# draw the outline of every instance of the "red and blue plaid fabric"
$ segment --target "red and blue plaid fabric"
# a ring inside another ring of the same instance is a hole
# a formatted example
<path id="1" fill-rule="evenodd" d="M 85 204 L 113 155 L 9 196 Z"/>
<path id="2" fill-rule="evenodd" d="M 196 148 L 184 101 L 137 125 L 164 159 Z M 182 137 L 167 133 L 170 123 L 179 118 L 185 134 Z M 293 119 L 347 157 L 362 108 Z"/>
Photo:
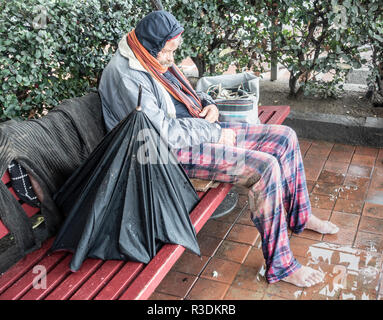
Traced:
<path id="1" fill-rule="evenodd" d="M 237 137 L 236 146 L 232 147 L 219 144 L 212 144 L 208 143 L 176 150 L 177 157 L 190 178 L 206 179 L 242 185 L 246 186 L 249 190 L 249 205 L 254 223 L 259 231 L 262 238 L 262 249 L 266 264 L 266 277 L 270 284 L 278 281 L 296 271 L 300 266 L 290 249 L 287 227 L 289 227 L 296 233 L 301 233 L 311 213 L 311 209 L 301 154 L 297 137 L 295 131 L 285 125 L 253 125 L 245 123 L 227 123 L 220 123 L 223 128 L 230 128 L 236 131 Z"/>

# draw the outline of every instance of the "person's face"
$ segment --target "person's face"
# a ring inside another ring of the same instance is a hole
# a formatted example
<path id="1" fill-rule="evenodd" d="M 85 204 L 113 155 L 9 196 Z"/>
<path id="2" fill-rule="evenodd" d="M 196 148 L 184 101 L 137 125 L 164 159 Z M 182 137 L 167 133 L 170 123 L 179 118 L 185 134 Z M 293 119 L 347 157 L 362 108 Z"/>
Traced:
<path id="1" fill-rule="evenodd" d="M 182 42 L 182 36 L 180 36 L 172 40 L 168 41 L 167 41 L 163 49 L 158 53 L 157 58 L 158 62 L 163 66 L 165 67 L 169 67 L 173 65 L 174 61 L 174 53 Z"/>

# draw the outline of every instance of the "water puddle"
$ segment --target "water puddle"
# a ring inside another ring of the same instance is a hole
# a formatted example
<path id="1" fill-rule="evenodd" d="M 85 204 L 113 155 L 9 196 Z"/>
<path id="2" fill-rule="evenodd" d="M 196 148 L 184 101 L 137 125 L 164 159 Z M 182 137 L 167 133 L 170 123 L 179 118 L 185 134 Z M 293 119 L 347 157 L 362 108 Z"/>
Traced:
<path id="1" fill-rule="evenodd" d="M 364 250 L 360 249 L 323 242 L 310 246 L 306 256 L 308 259 L 307 265 L 324 273 L 325 277 L 323 282 L 313 287 L 304 289 L 304 292 L 313 299 L 340 299 L 345 300 L 351 299 L 360 300 L 375 299 L 379 290 L 379 278 L 382 267 L 382 256 L 377 250 L 372 240 Z M 296 291 L 295 298 L 302 296 L 303 300 L 306 295 L 301 293 Z"/>

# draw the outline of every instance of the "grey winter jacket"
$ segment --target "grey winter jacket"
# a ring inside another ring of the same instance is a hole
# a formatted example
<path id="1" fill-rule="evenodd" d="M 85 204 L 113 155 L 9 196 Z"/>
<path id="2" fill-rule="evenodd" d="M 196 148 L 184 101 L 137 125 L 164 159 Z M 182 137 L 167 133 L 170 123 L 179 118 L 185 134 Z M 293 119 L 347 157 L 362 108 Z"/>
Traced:
<path id="1" fill-rule="evenodd" d="M 181 118 L 177 119 L 174 104 L 169 94 L 163 86 L 147 72 L 136 58 L 127 43 L 125 34 L 119 43 L 117 51 L 103 71 L 99 87 L 99 92 L 101 97 L 104 120 L 107 131 L 111 130 L 132 111 L 136 108 L 138 99 L 139 85 L 142 84 L 142 98 L 141 103 L 142 109 L 162 135 L 168 141 L 170 148 L 182 148 L 207 142 L 216 143 L 220 140 L 221 128 L 219 124 L 215 123 L 213 124 L 203 119 L 193 118 Z M 208 99 L 207 95 L 199 92 L 198 95 L 203 99 Z M 205 101 L 205 104 L 213 102 L 211 101 Z"/>

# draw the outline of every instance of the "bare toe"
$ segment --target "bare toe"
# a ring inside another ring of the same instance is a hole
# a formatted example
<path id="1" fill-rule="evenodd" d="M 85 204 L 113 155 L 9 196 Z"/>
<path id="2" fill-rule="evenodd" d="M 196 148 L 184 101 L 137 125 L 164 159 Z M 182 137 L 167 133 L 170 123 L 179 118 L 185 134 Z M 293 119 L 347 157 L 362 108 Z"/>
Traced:
<path id="1" fill-rule="evenodd" d="M 313 215 L 311 215 L 306 225 L 306 228 L 320 233 L 323 234 L 333 234 L 338 233 L 339 229 L 336 225 L 329 221 L 324 221 L 320 219 Z"/>
<path id="2" fill-rule="evenodd" d="M 318 284 L 318 283 L 323 281 L 323 277 L 324 277 L 323 273 L 316 270 L 312 268 L 306 266 L 302 266 L 301 268 L 296 271 L 292 274 L 282 280 L 286 282 L 288 282 L 295 285 L 299 287 L 309 287 Z"/>
<path id="3" fill-rule="evenodd" d="M 330 222 L 328 222 L 328 227 L 329 225 L 328 232 L 326 233 L 330 234 L 334 234 L 338 232 L 339 231 L 339 227 L 338 227 L 334 224 Z"/>

